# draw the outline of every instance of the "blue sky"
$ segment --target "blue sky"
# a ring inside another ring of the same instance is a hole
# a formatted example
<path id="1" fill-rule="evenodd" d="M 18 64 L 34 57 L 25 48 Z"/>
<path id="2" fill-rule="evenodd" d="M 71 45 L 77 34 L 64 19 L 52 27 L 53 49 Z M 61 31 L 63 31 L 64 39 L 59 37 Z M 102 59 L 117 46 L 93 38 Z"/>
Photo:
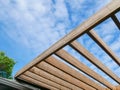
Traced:
<path id="1" fill-rule="evenodd" d="M 0 51 L 4 51 L 8 56 L 12 58 L 17 62 L 13 70 L 13 75 L 24 66 L 44 51 L 61 38 L 67 34 L 73 29 L 79 25 L 112 0 L 0 0 Z M 103 23 L 95 28 L 96 32 L 101 35 L 100 36 L 111 48 L 117 55 L 119 58 L 120 56 L 120 46 L 119 44 L 120 40 L 120 36 L 118 28 L 117 28 L 110 18 Z M 94 42 L 86 35 L 85 35 L 77 40 L 82 44 L 92 53 L 104 63 L 112 70 L 114 71 L 115 70 L 112 66 L 113 64 L 116 68 L 116 72 L 114 73 L 119 74 L 120 68 L 113 62 L 109 56 L 102 54 L 105 54 L 97 45 L 95 46 Z M 81 57 L 77 57 L 77 56 L 76 52 L 68 47 L 65 47 L 65 49 L 71 51 L 71 55 L 72 54 L 76 56 L 76 58 L 81 59 L 83 63 L 88 64 L 92 69 L 97 70 L 96 67 L 92 66 L 88 61 Z M 117 16 L 120 20 L 120 13 L 118 13 Z M 106 59 L 107 60 L 102 60 L 102 59 Z M 110 25 L 111 27 L 107 26 Z M 88 47 L 91 46 L 91 48 Z"/>

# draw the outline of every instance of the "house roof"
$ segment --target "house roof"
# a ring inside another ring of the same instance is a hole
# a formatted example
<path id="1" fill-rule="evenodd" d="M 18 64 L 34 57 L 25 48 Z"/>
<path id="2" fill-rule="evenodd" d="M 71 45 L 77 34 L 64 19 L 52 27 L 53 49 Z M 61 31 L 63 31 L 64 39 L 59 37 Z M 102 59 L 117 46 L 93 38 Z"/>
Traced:
<path id="1" fill-rule="evenodd" d="M 107 80 L 104 77 L 97 73 L 88 66 L 84 64 L 69 53 L 69 51 L 64 50 L 64 46 L 69 46 L 76 51 L 94 65 L 112 79 L 119 84 L 120 84 L 120 80 L 119 76 L 115 74 L 97 58 L 91 53 L 81 44 L 76 40 L 85 34 L 87 34 L 94 42 L 100 46 L 103 51 L 111 57 L 113 61 L 115 61 L 120 67 L 120 59 L 100 37 L 95 31 L 93 28 L 100 24 L 109 18 L 111 18 L 115 24 L 118 28 L 120 31 L 120 22 L 116 16 L 116 15 L 120 10 L 120 0 L 113 0 L 112 2 L 107 5 L 87 20 L 76 28 L 71 32 L 56 43 L 40 55 L 27 65 L 18 72 L 15 77 L 16 78 L 36 85 L 45 87 L 54 90 L 97 90 L 110 90 L 108 89 L 117 90 L 115 89 L 120 87 L 118 85 L 117 87 Z"/>
<path id="2" fill-rule="evenodd" d="M 32 90 L 32 89 L 25 86 L 19 83 L 14 80 L 7 79 L 0 77 L 0 90 Z"/>

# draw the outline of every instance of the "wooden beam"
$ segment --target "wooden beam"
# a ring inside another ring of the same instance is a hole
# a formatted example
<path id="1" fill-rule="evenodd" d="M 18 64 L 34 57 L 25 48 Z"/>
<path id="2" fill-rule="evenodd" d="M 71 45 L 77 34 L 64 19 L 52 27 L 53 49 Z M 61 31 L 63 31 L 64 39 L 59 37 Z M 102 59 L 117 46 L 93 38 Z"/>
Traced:
<path id="1" fill-rule="evenodd" d="M 41 82 L 45 83 L 46 84 L 55 88 L 58 88 L 60 90 L 70 90 L 70 89 L 60 85 L 54 82 L 40 76 L 36 74 L 29 71 L 28 71 L 24 73 L 24 75 L 29 76 L 29 77 Z"/>
<path id="2" fill-rule="evenodd" d="M 87 50 L 79 43 L 77 41 L 73 41 L 70 45 L 70 46 L 80 53 L 82 55 L 92 63 L 100 69 L 114 80 L 120 84 L 120 78 L 116 75 L 109 69 L 103 64 L 95 57 Z"/>
<path id="3" fill-rule="evenodd" d="M 55 88 L 44 83 L 36 80 L 24 75 L 20 75 L 22 76 L 19 76 L 20 81 L 21 80 L 30 82 L 35 85 L 41 86 L 47 88 L 51 90 L 58 90 L 60 89 Z"/>
<path id="4" fill-rule="evenodd" d="M 58 69 L 47 63 L 43 61 L 37 65 L 37 67 L 46 71 L 64 80 L 74 85 L 79 87 L 80 88 L 87 90 L 96 90 L 92 87 L 91 87 L 84 83 L 76 79 L 69 75 Z"/>
<path id="5" fill-rule="evenodd" d="M 120 90 L 120 85 L 116 86 L 116 89 L 114 90 Z"/>
<path id="6" fill-rule="evenodd" d="M 81 89 L 78 87 L 76 87 L 76 86 L 69 83 L 51 74 L 42 70 L 42 69 L 35 67 L 34 67 L 30 69 L 30 71 L 43 77 L 50 80 L 51 81 L 55 82 L 61 85 L 71 89 L 72 90 L 83 90 Z"/>
<path id="7" fill-rule="evenodd" d="M 56 57 L 51 56 L 49 57 L 45 60 L 45 61 L 54 66 L 68 74 L 81 81 L 99 90 L 103 90 L 104 88 L 98 84 L 93 81 L 82 74 L 80 73 L 68 66 L 63 63 L 55 58 Z"/>
<path id="8" fill-rule="evenodd" d="M 114 89 L 110 89 L 106 88 L 103 90 L 115 90 L 115 87 Z"/>
<path id="9" fill-rule="evenodd" d="M 82 24 L 75 29 L 70 33 L 60 40 L 55 44 L 47 50 L 42 54 L 39 56 L 37 58 L 27 65 L 16 74 L 15 77 L 19 76 L 20 75 L 35 65 L 46 58 L 51 55 L 55 52 L 62 48 L 63 47 L 77 38 L 93 28 L 100 23 L 106 19 L 112 14 L 118 12 L 120 8 L 120 0 L 113 0 L 113 1 L 98 12 L 87 20 Z"/>
<path id="10" fill-rule="evenodd" d="M 120 60 L 114 53 L 107 45 L 97 34 L 94 30 L 90 30 L 88 33 L 89 36 L 102 48 L 114 61 L 120 66 Z"/>
<path id="11" fill-rule="evenodd" d="M 120 90 L 120 85 L 117 86 L 116 85 L 114 89 L 111 90 Z M 104 90 L 108 90 L 110 89 L 106 89 Z"/>
<path id="12" fill-rule="evenodd" d="M 72 65 L 86 74 L 90 76 L 99 82 L 103 84 L 107 87 L 111 89 L 112 89 L 115 87 L 106 80 L 98 74 L 89 68 L 85 65 L 79 61 L 74 57 L 67 53 L 65 50 L 61 49 L 62 50 L 57 51 L 55 54 L 67 62 Z"/>
<path id="13" fill-rule="evenodd" d="M 114 22 L 120 31 L 120 22 L 115 15 L 114 13 L 111 17 Z"/>

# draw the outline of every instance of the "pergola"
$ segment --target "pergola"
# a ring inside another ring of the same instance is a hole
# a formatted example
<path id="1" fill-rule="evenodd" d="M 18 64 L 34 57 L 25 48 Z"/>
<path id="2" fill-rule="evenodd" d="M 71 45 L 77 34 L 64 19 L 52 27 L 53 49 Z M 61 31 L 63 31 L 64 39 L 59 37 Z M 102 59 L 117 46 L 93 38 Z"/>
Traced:
<path id="1" fill-rule="evenodd" d="M 89 35 L 92 40 L 101 47 L 102 50 L 106 52 L 119 66 L 120 64 L 120 58 L 117 57 L 117 56 L 110 48 L 100 37 L 93 29 L 94 28 L 98 25 L 104 21 L 109 18 L 111 18 L 118 28 L 120 31 L 120 22 L 116 16 L 115 14 L 119 12 L 120 10 L 120 0 L 114 0 L 106 6 L 87 20 L 71 32 L 56 43 L 40 55 L 27 65 L 23 68 L 16 74 L 15 78 L 19 80 L 19 79 L 30 83 L 35 85 L 45 87 L 51 90 L 120 90 L 120 86 L 119 85 L 117 86 L 114 85 L 99 74 L 97 73 L 89 67 L 84 64 L 77 59 L 68 52 L 67 51 L 63 49 L 66 45 L 68 45 L 73 49 L 75 50 L 81 55 L 93 64 L 111 78 L 116 82 L 119 84 L 120 84 L 120 78 L 115 74 L 106 66 L 98 59 L 92 54 L 83 46 L 77 41 L 78 38 L 85 34 Z M 57 57 L 61 58 L 64 62 L 60 61 Z M 89 77 L 85 76 L 88 75 Z"/>

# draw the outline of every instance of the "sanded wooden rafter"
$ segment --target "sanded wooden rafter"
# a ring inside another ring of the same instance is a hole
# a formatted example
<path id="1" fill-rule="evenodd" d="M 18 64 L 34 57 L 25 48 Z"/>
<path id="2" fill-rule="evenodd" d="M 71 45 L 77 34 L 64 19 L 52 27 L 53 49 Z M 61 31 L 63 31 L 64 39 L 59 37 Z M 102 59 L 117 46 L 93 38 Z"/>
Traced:
<path id="1" fill-rule="evenodd" d="M 113 14 L 114 14 L 120 10 L 120 0 L 114 0 L 102 9 L 87 20 L 71 32 L 56 43 L 51 47 L 44 52 L 34 60 L 27 65 L 17 73 L 15 77 L 17 77 L 22 74 L 29 69 L 38 63 L 54 53 L 55 52 L 57 51 L 69 43 L 73 41 L 79 37 L 93 28 L 97 25 L 102 22 L 108 18 Z"/>
<path id="2" fill-rule="evenodd" d="M 47 79 L 36 74 L 29 71 L 28 71 L 23 74 L 27 76 L 28 76 L 36 80 L 44 83 L 53 87 L 61 90 L 61 89 L 64 90 L 70 90 L 70 89 L 60 85 L 54 82 Z"/>
<path id="3" fill-rule="evenodd" d="M 51 90 L 60 90 L 58 89 L 53 87 L 42 82 L 36 80 L 25 75 L 22 75 L 18 78 L 24 81 L 27 81 L 32 83 L 32 84 L 40 86 L 45 87 Z"/>
<path id="4" fill-rule="evenodd" d="M 46 71 L 60 78 L 61 78 L 66 81 L 72 84 L 77 86 L 78 87 L 82 89 L 89 90 L 96 90 L 96 89 L 82 82 L 75 78 L 74 78 L 71 76 L 58 69 L 51 65 L 45 62 L 42 62 L 38 64 L 37 67 Z"/>
<path id="5" fill-rule="evenodd" d="M 79 43 L 76 41 L 74 41 L 69 45 L 73 48 L 86 58 L 92 63 L 100 69 L 114 80 L 120 84 L 120 78 L 116 75 L 109 69 L 103 64 L 95 57 L 87 50 Z"/>
<path id="6" fill-rule="evenodd" d="M 85 76 L 80 73 L 76 71 L 70 67 L 66 65 L 62 62 L 56 59 L 55 57 L 51 56 L 49 57 L 48 57 L 45 61 L 56 67 L 61 70 L 67 73 L 72 76 L 74 76 L 72 77 L 82 81 L 91 86 L 99 90 L 105 89 L 103 87 L 91 80 Z"/>
<path id="7" fill-rule="evenodd" d="M 113 89 L 115 87 L 106 80 L 98 74 L 85 65 L 81 62 L 76 59 L 76 58 L 72 56 L 64 50 L 62 49 L 60 50 L 55 53 L 56 55 L 64 60 L 69 63 L 73 66 L 77 68 L 83 72 L 90 76 L 99 82 L 103 84 L 109 88 Z"/>
<path id="8" fill-rule="evenodd" d="M 89 36 L 102 48 L 114 61 L 120 66 L 120 60 L 114 53 L 107 45 L 97 34 L 94 30 L 90 30 L 88 33 Z"/>
<path id="9" fill-rule="evenodd" d="M 39 68 L 35 67 L 32 67 L 34 68 L 30 69 L 30 71 L 45 78 L 50 80 L 51 81 L 55 82 L 65 87 L 69 88 L 73 90 L 75 89 L 76 90 L 83 90 L 81 89 L 80 88 L 75 86 L 75 85 L 69 83 L 61 79 L 60 78 L 53 75 L 47 72 L 46 72 L 43 70 Z"/>

